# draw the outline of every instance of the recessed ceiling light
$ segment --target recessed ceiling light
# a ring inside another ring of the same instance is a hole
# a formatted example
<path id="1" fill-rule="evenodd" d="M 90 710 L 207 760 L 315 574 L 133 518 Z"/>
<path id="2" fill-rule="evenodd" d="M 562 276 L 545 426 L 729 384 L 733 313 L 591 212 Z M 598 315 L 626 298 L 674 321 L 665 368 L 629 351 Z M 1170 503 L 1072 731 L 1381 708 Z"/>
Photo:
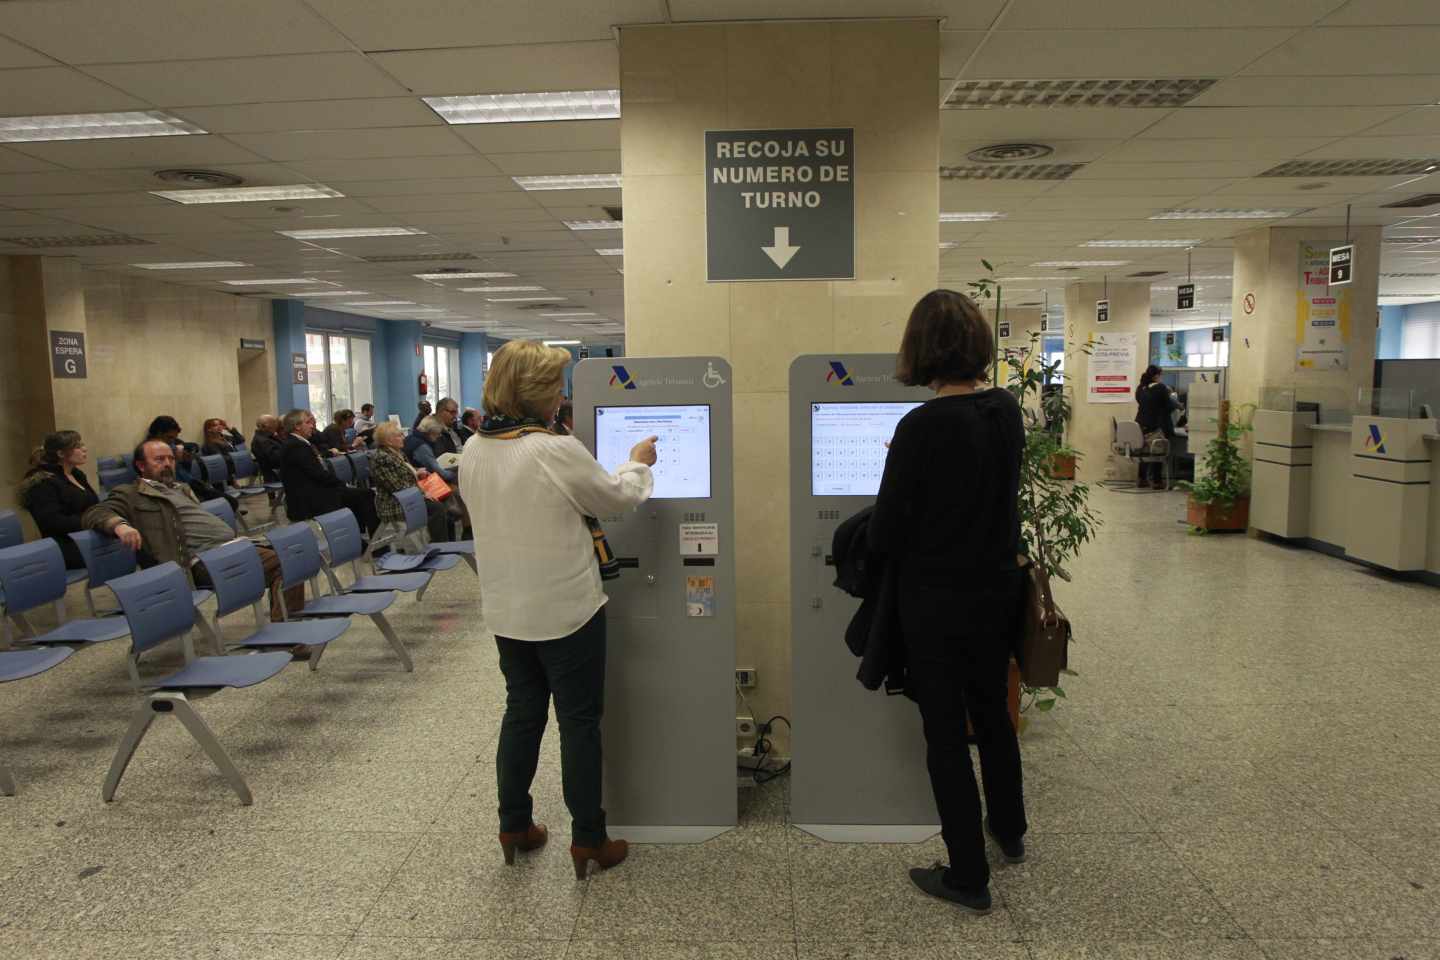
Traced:
<path id="1" fill-rule="evenodd" d="M 368 295 L 368 291 L 350 290 L 343 290 L 339 291 L 304 292 L 296 295 L 303 299 L 346 296 Z"/>
<path id="2" fill-rule="evenodd" d="M 245 267 L 250 265 L 236 261 L 198 261 L 194 262 L 172 262 L 131 264 L 132 267 L 151 270 L 217 269 L 224 268 Z"/>
<path id="3" fill-rule="evenodd" d="M 415 274 L 416 278 L 426 280 L 440 280 L 453 279 L 457 280 L 496 279 L 505 279 L 517 277 L 515 273 L 496 271 L 483 272 L 469 271 L 457 271 L 455 272 L 435 272 Z"/>
<path id="4" fill-rule="evenodd" d="M 1225 209 L 1176 209 L 1166 210 L 1149 217 L 1150 220 L 1224 220 L 1281 219 L 1295 216 L 1307 211 L 1303 209 Z"/>
<path id="5" fill-rule="evenodd" d="M 620 114 L 620 90 L 593 90 L 537 93 L 520 93 L 425 97 L 420 98 L 449 124 L 533 122 L 619 118 Z"/>
<path id="6" fill-rule="evenodd" d="M 320 284 L 334 286 L 336 285 L 328 281 L 319 280 L 312 278 L 271 278 L 264 279 L 224 280 L 223 282 L 228 285 L 244 286 L 271 285 L 301 285 Z"/>
<path id="7" fill-rule="evenodd" d="M 614 248 L 600 248 L 596 250 L 596 253 L 603 256 L 623 256 L 623 247 L 616 247 Z"/>
<path id="8" fill-rule="evenodd" d="M 954 250 L 959 245 L 958 242 L 952 241 L 943 241 L 938 243 L 938 249 L 942 251 Z"/>
<path id="9" fill-rule="evenodd" d="M 543 191 L 589 189 L 612 189 L 621 187 L 621 174 L 584 174 L 533 176 L 516 176 L 511 179 L 525 191 Z"/>
<path id="10" fill-rule="evenodd" d="M 1198 239 L 1136 239 L 1132 240 L 1110 239 L 1087 241 L 1078 245 L 1082 247 L 1101 248 L 1187 248 L 1201 245 L 1206 241 Z"/>
<path id="11" fill-rule="evenodd" d="M 427 231 L 406 227 L 358 227 L 354 228 L 329 228 L 286 231 L 275 231 L 280 235 L 299 240 L 310 240 L 426 235 Z"/>
<path id="12" fill-rule="evenodd" d="M 415 306 L 414 302 L 410 301 L 379 300 L 375 301 L 360 301 L 348 302 L 341 305 L 352 306 Z"/>
<path id="13" fill-rule="evenodd" d="M 583 342 L 579 340 L 546 340 L 542 343 L 548 347 L 571 346 L 579 346 Z"/>
<path id="14" fill-rule="evenodd" d="M 1012 276 L 996 278 L 997 282 L 1011 282 L 1024 281 L 1028 282 L 1039 281 L 1066 281 L 1072 278 L 1055 276 Z"/>
<path id="15" fill-rule="evenodd" d="M 573 231 L 604 230 L 621 230 L 623 225 L 620 221 L 607 219 L 598 220 L 568 220 L 562 221 L 567 227 Z"/>
<path id="16" fill-rule="evenodd" d="M 1127 265 L 1131 261 L 1107 260 L 1062 260 L 1058 261 L 1045 261 L 1032 263 L 1031 266 L 1042 267 L 1065 268 L 1114 267 Z"/>
<path id="17" fill-rule="evenodd" d="M 493 292 L 498 293 L 521 292 L 543 292 L 546 288 L 536 285 L 512 285 L 510 286 L 484 286 L 459 288 L 460 292 L 477 293 Z"/>
<path id="18" fill-rule="evenodd" d="M 538 315 L 545 318 L 564 318 L 587 317 L 593 317 L 597 316 L 594 312 L 588 311 L 564 311 L 560 312 L 543 312 Z"/>
<path id="19" fill-rule="evenodd" d="M 497 303 L 520 302 L 559 302 L 568 299 L 562 296 L 541 296 L 539 297 L 516 297 L 494 298 L 487 298 L 487 302 Z"/>
<path id="20" fill-rule="evenodd" d="M 323 185 L 290 185 L 286 186 L 264 186 L 164 191 L 149 191 L 152 195 L 184 204 L 201 204 L 343 198 L 345 194 Z"/>
<path id="21" fill-rule="evenodd" d="M 0 118 L 0 142 L 35 142 L 206 134 L 205 130 L 171 115 L 158 111 L 121 112 Z"/>
<path id="22" fill-rule="evenodd" d="M 968 212 L 940 212 L 939 217 L 939 222 L 981 222 L 997 220 L 1006 217 L 1006 213 L 991 211 L 970 211 Z"/>

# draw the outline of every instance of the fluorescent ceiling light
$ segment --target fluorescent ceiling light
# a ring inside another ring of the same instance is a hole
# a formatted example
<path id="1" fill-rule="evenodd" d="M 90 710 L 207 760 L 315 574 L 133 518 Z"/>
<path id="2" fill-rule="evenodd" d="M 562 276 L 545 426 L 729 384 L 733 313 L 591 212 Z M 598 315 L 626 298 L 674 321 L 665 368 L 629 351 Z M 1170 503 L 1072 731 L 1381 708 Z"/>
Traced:
<path id="1" fill-rule="evenodd" d="M 323 185 L 291 185 L 287 186 L 265 186 L 163 191 L 149 191 L 152 195 L 184 204 L 206 204 L 244 202 L 277 201 L 342 198 L 345 194 Z"/>
<path id="2" fill-rule="evenodd" d="M 1032 263 L 1032 266 L 1057 268 L 1061 267 L 1068 268 L 1113 267 L 1128 265 L 1131 261 L 1107 260 L 1061 260 L 1059 261 L 1048 261 Z"/>
<path id="3" fill-rule="evenodd" d="M 583 342 L 579 340 L 546 340 L 542 343 L 548 347 L 571 346 L 578 346 Z"/>
<path id="4" fill-rule="evenodd" d="M 535 176 L 516 176 L 511 179 L 525 191 L 541 191 L 591 189 L 612 189 L 621 187 L 621 174 L 582 174 Z"/>
<path id="5" fill-rule="evenodd" d="M 1078 245 L 1082 247 L 1097 248 L 1185 248 L 1199 246 L 1206 241 L 1198 239 L 1137 239 L 1131 240 L 1109 239 L 1087 241 Z"/>
<path id="6" fill-rule="evenodd" d="M 494 298 L 487 298 L 487 302 L 496 303 L 521 302 L 558 302 L 563 301 L 568 298 L 561 296 L 540 296 L 538 297 L 516 297 Z"/>
<path id="7" fill-rule="evenodd" d="M 513 285 L 511 286 L 484 286 L 459 288 L 460 292 L 475 293 L 493 292 L 497 293 L 520 292 L 544 292 L 545 287 L 536 285 Z"/>
<path id="8" fill-rule="evenodd" d="M 414 302 L 410 301 L 379 300 L 375 301 L 361 301 L 349 302 L 342 305 L 348 306 L 415 306 Z"/>
<path id="9" fill-rule="evenodd" d="M 598 315 L 591 311 L 564 311 L 562 312 L 543 312 L 538 315 L 545 318 L 563 318 L 586 317 L 594 317 Z"/>
<path id="10" fill-rule="evenodd" d="M 339 291 L 305 292 L 297 295 L 304 299 L 345 296 L 368 295 L 368 292 L 356 290 L 343 290 Z"/>
<path id="11" fill-rule="evenodd" d="M 485 94 L 479 95 L 422 97 L 423 101 L 449 124 L 536 122 L 571 120 L 611 119 L 620 117 L 620 90 L 593 90 L 534 93 Z"/>
<path id="12" fill-rule="evenodd" d="M 34 142 L 166 136 L 204 134 L 208 131 L 161 111 L 121 112 L 0 118 L 0 142 Z"/>
<path id="13" fill-rule="evenodd" d="M 222 268 L 247 267 L 251 265 L 236 261 L 197 261 L 193 262 L 176 262 L 131 264 L 132 267 L 151 270 L 217 269 Z"/>
<path id="14" fill-rule="evenodd" d="M 1150 220 L 1239 220 L 1262 219 L 1282 219 L 1295 216 L 1305 211 L 1301 209 L 1176 209 L 1166 210 L 1149 217 Z"/>
<path id="15" fill-rule="evenodd" d="M 308 278 L 270 278 L 264 279 L 228 280 L 223 281 L 226 285 L 245 286 L 297 285 L 320 284 L 335 286 L 332 282 Z"/>
<path id="16" fill-rule="evenodd" d="M 329 228 L 286 231 L 275 231 L 279 234 L 298 240 L 311 240 L 426 235 L 426 231 L 405 227 L 358 227 L 354 228 Z"/>
<path id="17" fill-rule="evenodd" d="M 504 279 L 517 277 L 515 273 L 496 271 L 488 272 L 444 272 L 422 273 L 412 275 L 419 279 L 430 280 L 443 280 L 450 279 L 463 280 L 482 279 L 486 280 L 493 279 Z"/>
<path id="18" fill-rule="evenodd" d="M 1006 218 L 1006 214 L 1001 212 L 987 211 L 972 211 L 968 212 L 940 212 L 939 217 L 939 222 L 980 222 L 991 221 Z"/>
<path id="19" fill-rule="evenodd" d="M 623 256 L 623 247 L 616 247 L 614 248 L 600 248 L 596 250 L 596 253 L 603 256 Z"/>
<path id="20" fill-rule="evenodd" d="M 1066 281 L 1072 278 L 1067 277 L 1050 276 L 1013 276 L 996 278 L 996 282 L 1015 282 L 1024 281 L 1028 282 L 1041 281 Z"/>
<path id="21" fill-rule="evenodd" d="M 959 245 L 958 242 L 952 241 L 941 241 L 938 246 L 939 250 L 944 251 L 955 249 Z"/>
<path id="22" fill-rule="evenodd" d="M 574 231 L 601 230 L 621 230 L 623 225 L 620 221 L 606 219 L 604 220 L 568 220 L 562 221 L 568 228 Z"/>

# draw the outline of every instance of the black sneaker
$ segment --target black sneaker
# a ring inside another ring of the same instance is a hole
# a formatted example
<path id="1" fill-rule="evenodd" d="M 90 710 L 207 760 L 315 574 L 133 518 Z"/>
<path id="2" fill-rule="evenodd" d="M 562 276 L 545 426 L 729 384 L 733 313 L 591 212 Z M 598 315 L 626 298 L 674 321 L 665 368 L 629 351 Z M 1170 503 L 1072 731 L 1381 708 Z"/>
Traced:
<path id="1" fill-rule="evenodd" d="M 987 834 L 1000 850 L 1002 858 L 1008 864 L 1019 864 L 1026 862 L 1026 853 L 1023 838 L 1017 838 L 1009 843 L 1004 842 L 996 835 L 987 819 L 985 823 L 985 829 Z"/>
<path id="2" fill-rule="evenodd" d="M 944 881 L 946 869 L 944 865 L 938 862 L 929 868 L 912 868 L 909 872 L 912 882 L 925 893 L 952 903 L 974 914 L 983 915 L 990 913 L 992 905 L 992 899 L 988 889 L 972 892 L 948 886 Z"/>

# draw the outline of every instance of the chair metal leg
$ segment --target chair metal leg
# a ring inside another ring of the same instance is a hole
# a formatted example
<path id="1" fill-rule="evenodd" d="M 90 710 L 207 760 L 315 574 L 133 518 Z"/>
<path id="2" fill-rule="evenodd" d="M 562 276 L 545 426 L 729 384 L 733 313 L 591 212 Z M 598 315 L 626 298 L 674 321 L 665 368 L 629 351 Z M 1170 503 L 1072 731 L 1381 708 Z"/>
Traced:
<path id="1" fill-rule="evenodd" d="M 413 672 L 413 663 L 409 654 L 402 641 L 398 638 L 388 620 L 382 612 L 370 615 L 372 620 L 380 630 L 394 650 L 401 661 L 406 672 Z"/>
<path id="2" fill-rule="evenodd" d="M 309 670 L 313 672 L 317 671 L 319 662 L 324 651 L 328 648 L 328 644 L 319 644 L 311 647 L 311 655 L 308 664 Z"/>
<path id="3" fill-rule="evenodd" d="M 84 594 L 89 614 L 92 619 L 98 618 L 98 615 L 94 600 L 92 589 L 87 584 L 84 590 Z"/>
<path id="4" fill-rule="evenodd" d="M 13 775 L 7 767 L 0 765 L 0 796 L 14 796 L 16 792 L 16 784 Z"/>
<path id="5" fill-rule="evenodd" d="M 175 714 L 229 782 L 232 788 L 240 798 L 241 804 L 247 806 L 253 804 L 253 797 L 243 777 L 210 729 L 183 694 L 164 694 L 172 699 Z"/>
<path id="6" fill-rule="evenodd" d="M 214 628 L 197 606 L 195 610 L 195 624 L 208 640 L 211 649 L 217 657 L 227 655 L 224 646 L 222 636 L 218 630 Z"/>
<path id="7" fill-rule="evenodd" d="M 107 803 L 113 800 L 119 784 L 139 744 L 143 739 L 157 713 L 154 697 L 147 697 L 138 706 L 132 716 L 130 723 L 113 760 L 102 789 L 102 800 Z"/>
<path id="8" fill-rule="evenodd" d="M 415 599 L 417 604 L 423 601 L 424 596 L 431 582 L 433 582 L 433 577 L 432 580 L 427 582 L 417 591 Z"/>
<path id="9" fill-rule="evenodd" d="M 473 554 L 461 554 L 462 559 L 469 565 L 473 572 L 478 578 L 478 564 L 477 557 Z"/>

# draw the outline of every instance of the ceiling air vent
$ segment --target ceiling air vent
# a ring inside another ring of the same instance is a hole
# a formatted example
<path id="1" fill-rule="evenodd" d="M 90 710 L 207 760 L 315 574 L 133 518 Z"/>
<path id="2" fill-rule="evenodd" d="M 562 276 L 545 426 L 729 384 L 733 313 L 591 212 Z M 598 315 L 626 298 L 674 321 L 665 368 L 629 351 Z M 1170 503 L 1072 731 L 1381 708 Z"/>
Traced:
<path id="1" fill-rule="evenodd" d="M 1440 277 L 1440 273 L 1415 273 L 1406 272 L 1402 273 L 1381 273 L 1379 276 L 1383 279 L 1426 279 Z"/>
<path id="2" fill-rule="evenodd" d="M 1419 195 L 1403 200 L 1381 205 L 1384 208 L 1399 209 L 1420 208 L 1440 204 L 1440 194 L 1431 193 Z"/>
<path id="3" fill-rule="evenodd" d="M 0 237 L 0 242 L 13 244 L 33 249 L 43 249 L 77 247 L 152 245 L 152 241 L 121 234 L 98 234 L 90 235 L 24 237 Z"/>
<path id="4" fill-rule="evenodd" d="M 1260 177 L 1317 177 L 1409 175 L 1430 173 L 1440 169 L 1440 160 L 1432 159 L 1369 159 L 1325 160 L 1293 160 L 1282 163 L 1259 174 Z"/>
<path id="5" fill-rule="evenodd" d="M 154 176 L 162 182 L 215 188 L 239 186 L 245 182 L 242 177 L 218 171 L 181 169 L 166 169 L 155 172 Z"/>
<path id="6" fill-rule="evenodd" d="M 1127 275 L 1132 278 L 1146 278 L 1166 275 L 1168 271 L 1162 270 L 1147 270 L 1134 273 Z"/>
<path id="7" fill-rule="evenodd" d="M 1052 164 L 1000 164 L 992 165 L 982 164 L 943 166 L 939 168 L 940 179 L 953 180 L 1066 180 L 1085 165 L 1080 163 L 1056 163 Z"/>
<path id="8" fill-rule="evenodd" d="M 377 255 L 357 258 L 365 262 L 380 263 L 435 262 L 452 261 L 472 261 L 480 258 L 475 254 L 466 252 L 453 252 L 455 253 L 425 254 Z"/>
<path id="9" fill-rule="evenodd" d="M 983 147 L 969 152 L 966 158 L 975 163 L 1012 163 L 1038 160 L 1051 155 L 1054 151 L 1049 145 L 1033 143 L 1002 143 Z"/>
<path id="10" fill-rule="evenodd" d="M 1151 108 L 1172 108 L 1184 106 L 1218 82 L 1212 78 L 1178 79 L 1051 79 L 962 81 L 953 88 L 943 104 L 944 109 L 1046 108 L 1069 107 Z"/>
<path id="11" fill-rule="evenodd" d="M 1431 236 L 1397 237 L 1385 237 L 1381 239 L 1383 244 L 1403 245 L 1426 244 L 1440 242 L 1440 236 L 1429 235 Z"/>

